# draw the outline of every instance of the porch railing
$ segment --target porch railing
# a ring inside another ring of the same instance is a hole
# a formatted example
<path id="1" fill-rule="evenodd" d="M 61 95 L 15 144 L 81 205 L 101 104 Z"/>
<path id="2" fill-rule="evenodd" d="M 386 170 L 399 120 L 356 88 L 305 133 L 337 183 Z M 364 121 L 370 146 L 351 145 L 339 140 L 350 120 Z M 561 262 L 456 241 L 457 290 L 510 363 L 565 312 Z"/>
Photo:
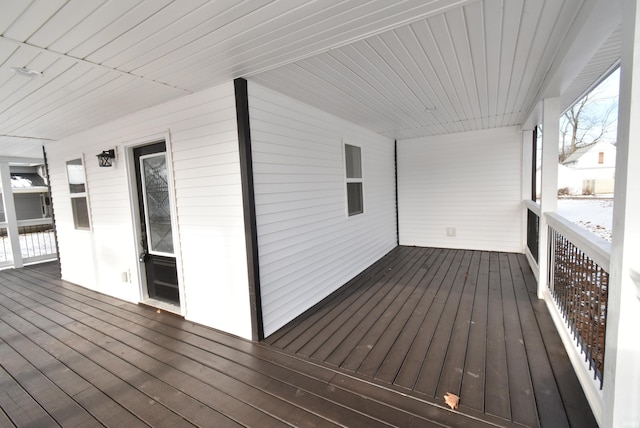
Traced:
<path id="1" fill-rule="evenodd" d="M 527 219 L 527 247 L 535 262 L 538 263 L 539 233 L 539 223 L 540 209 L 539 205 L 532 201 L 526 201 Z"/>
<path id="2" fill-rule="evenodd" d="M 593 371 L 593 379 L 597 380 L 602 390 L 605 350 L 605 340 L 609 275 L 610 244 L 587 231 L 580 228 L 557 214 L 547 213 L 546 218 L 549 228 L 549 272 L 548 285 L 550 293 L 575 343 L 581 351 L 589 371 Z"/>
<path id="3" fill-rule="evenodd" d="M 19 240 L 21 249 L 21 255 L 24 263 L 33 263 L 41 261 L 52 260 L 57 257 L 57 250 L 52 219 L 50 218 L 42 218 L 44 219 L 24 220 L 18 221 Z M 12 266 L 12 259 L 11 244 L 7 232 L 7 225 L 5 221 L 0 224 L 0 267 Z"/>

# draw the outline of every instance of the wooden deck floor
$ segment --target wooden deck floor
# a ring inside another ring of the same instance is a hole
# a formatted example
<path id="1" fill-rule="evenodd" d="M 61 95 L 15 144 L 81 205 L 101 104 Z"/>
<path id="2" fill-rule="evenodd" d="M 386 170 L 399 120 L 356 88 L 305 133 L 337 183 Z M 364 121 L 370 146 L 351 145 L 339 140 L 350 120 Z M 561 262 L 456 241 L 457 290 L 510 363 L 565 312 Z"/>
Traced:
<path id="1" fill-rule="evenodd" d="M 544 304 L 535 296 L 535 279 L 523 255 L 474 251 L 398 247 L 345 286 L 266 340 L 272 346 L 318 363 L 427 401 L 442 404 L 445 393 L 450 392 L 461 396 L 459 412 L 499 425 L 511 424 L 548 427 L 591 427 L 597 425 Z"/>
<path id="2" fill-rule="evenodd" d="M 394 386 L 370 381 L 358 375 L 262 344 L 257 344 L 188 322 L 179 317 L 115 299 L 56 279 L 56 266 L 45 265 L 39 267 L 0 271 L 0 427 L 41 427 L 145 426 L 162 427 L 202 426 L 207 427 L 253 426 L 258 427 L 329 427 L 333 426 L 366 427 L 390 426 L 405 427 L 479 427 L 496 425 L 477 418 L 448 410 L 423 398 L 408 396 Z M 418 254 L 413 250 L 401 249 L 385 260 L 408 256 L 412 262 Z"/>

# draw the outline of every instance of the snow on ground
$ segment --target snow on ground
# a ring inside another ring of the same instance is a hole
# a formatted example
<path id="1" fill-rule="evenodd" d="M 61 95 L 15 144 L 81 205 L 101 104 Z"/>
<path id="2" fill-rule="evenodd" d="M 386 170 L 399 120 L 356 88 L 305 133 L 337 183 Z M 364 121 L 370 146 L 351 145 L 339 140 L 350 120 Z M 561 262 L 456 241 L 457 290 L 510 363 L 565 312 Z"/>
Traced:
<path id="1" fill-rule="evenodd" d="M 578 199 L 560 198 L 558 201 L 557 213 L 611 243 L 612 225 L 613 199 L 591 198 L 576 198 Z"/>

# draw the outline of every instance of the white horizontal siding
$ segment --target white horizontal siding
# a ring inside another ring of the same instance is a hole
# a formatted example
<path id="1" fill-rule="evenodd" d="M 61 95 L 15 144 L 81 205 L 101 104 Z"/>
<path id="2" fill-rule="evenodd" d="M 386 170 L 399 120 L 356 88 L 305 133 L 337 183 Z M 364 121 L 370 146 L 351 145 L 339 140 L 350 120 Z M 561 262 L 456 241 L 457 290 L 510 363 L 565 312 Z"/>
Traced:
<path id="1" fill-rule="evenodd" d="M 132 141 L 143 141 L 149 137 L 170 133 L 178 226 L 180 242 L 176 253 L 180 261 L 182 282 L 186 299 L 183 303 L 186 318 L 250 339 L 251 333 L 243 212 L 233 84 L 230 83 L 148 109 L 54 143 L 47 144 L 54 205 L 58 229 L 63 277 L 71 281 L 126 300 L 137 302 L 141 298 L 138 283 L 138 246 L 135 241 L 123 144 Z M 73 226 L 65 167 L 65 162 L 85 154 L 88 194 L 91 206 L 92 231 L 76 231 Z M 119 157 L 113 168 L 98 168 L 95 153 L 116 147 Z M 122 272 L 132 272 L 131 283 L 122 281 Z"/>
<path id="2" fill-rule="evenodd" d="M 520 252 L 522 248 L 521 237 L 521 137 L 515 127 L 503 128 L 398 141 L 398 191 L 400 244 L 433 247 L 477 249 L 482 250 Z M 456 237 L 447 236 L 448 227 L 456 228 Z"/>
<path id="3" fill-rule="evenodd" d="M 334 116 L 272 91 L 249 81 L 249 101 L 258 237 L 262 305 L 265 334 L 269 335 L 344 284 L 394 247 L 396 242 L 394 163 L 393 141 Z M 347 218 L 343 158 L 343 141 L 362 147 L 365 211 L 362 215 Z"/>

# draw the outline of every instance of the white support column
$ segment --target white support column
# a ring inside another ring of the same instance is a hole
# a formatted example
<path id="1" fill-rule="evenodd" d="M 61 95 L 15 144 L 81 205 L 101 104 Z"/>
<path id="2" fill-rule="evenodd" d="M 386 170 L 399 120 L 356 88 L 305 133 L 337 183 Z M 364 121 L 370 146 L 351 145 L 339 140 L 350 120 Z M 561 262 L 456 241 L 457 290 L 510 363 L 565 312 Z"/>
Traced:
<path id="1" fill-rule="evenodd" d="M 522 167 L 521 190 L 522 199 L 523 201 L 531 199 L 531 187 L 533 152 L 532 154 L 533 144 L 533 130 L 524 130 L 522 133 Z M 527 243 L 527 229 L 528 209 L 523 206 L 522 215 L 522 232 L 523 251 L 526 251 Z"/>
<path id="2" fill-rule="evenodd" d="M 540 198 L 540 205 L 541 213 L 539 225 L 539 255 L 538 260 L 539 272 L 537 293 L 539 298 L 543 298 L 543 291 L 547 287 L 549 266 L 548 259 L 548 248 L 549 244 L 548 227 L 544 214 L 548 212 L 556 212 L 557 208 L 558 157 L 559 153 L 559 134 L 560 102 L 559 98 L 544 98 L 543 103 L 542 139 L 541 181 Z"/>
<path id="3" fill-rule="evenodd" d="M 19 268 L 23 266 L 17 221 L 17 218 L 11 184 L 10 168 L 8 162 L 0 162 L 0 184 L 2 191 L 4 207 L 5 217 L 7 224 L 7 232 L 10 242 L 13 260 L 13 268 Z"/>
<path id="4" fill-rule="evenodd" d="M 604 413 L 600 423 L 602 427 L 640 427 L 640 337 L 638 331 L 640 327 L 640 284 L 634 282 L 635 272 L 640 273 L 640 167 L 640 123 L 638 119 L 640 115 L 640 11 L 635 1 L 625 1 L 624 5 L 623 24 L 623 37 L 618 125 L 618 131 L 612 241 L 607 317 L 605 364 L 603 378 Z"/>

